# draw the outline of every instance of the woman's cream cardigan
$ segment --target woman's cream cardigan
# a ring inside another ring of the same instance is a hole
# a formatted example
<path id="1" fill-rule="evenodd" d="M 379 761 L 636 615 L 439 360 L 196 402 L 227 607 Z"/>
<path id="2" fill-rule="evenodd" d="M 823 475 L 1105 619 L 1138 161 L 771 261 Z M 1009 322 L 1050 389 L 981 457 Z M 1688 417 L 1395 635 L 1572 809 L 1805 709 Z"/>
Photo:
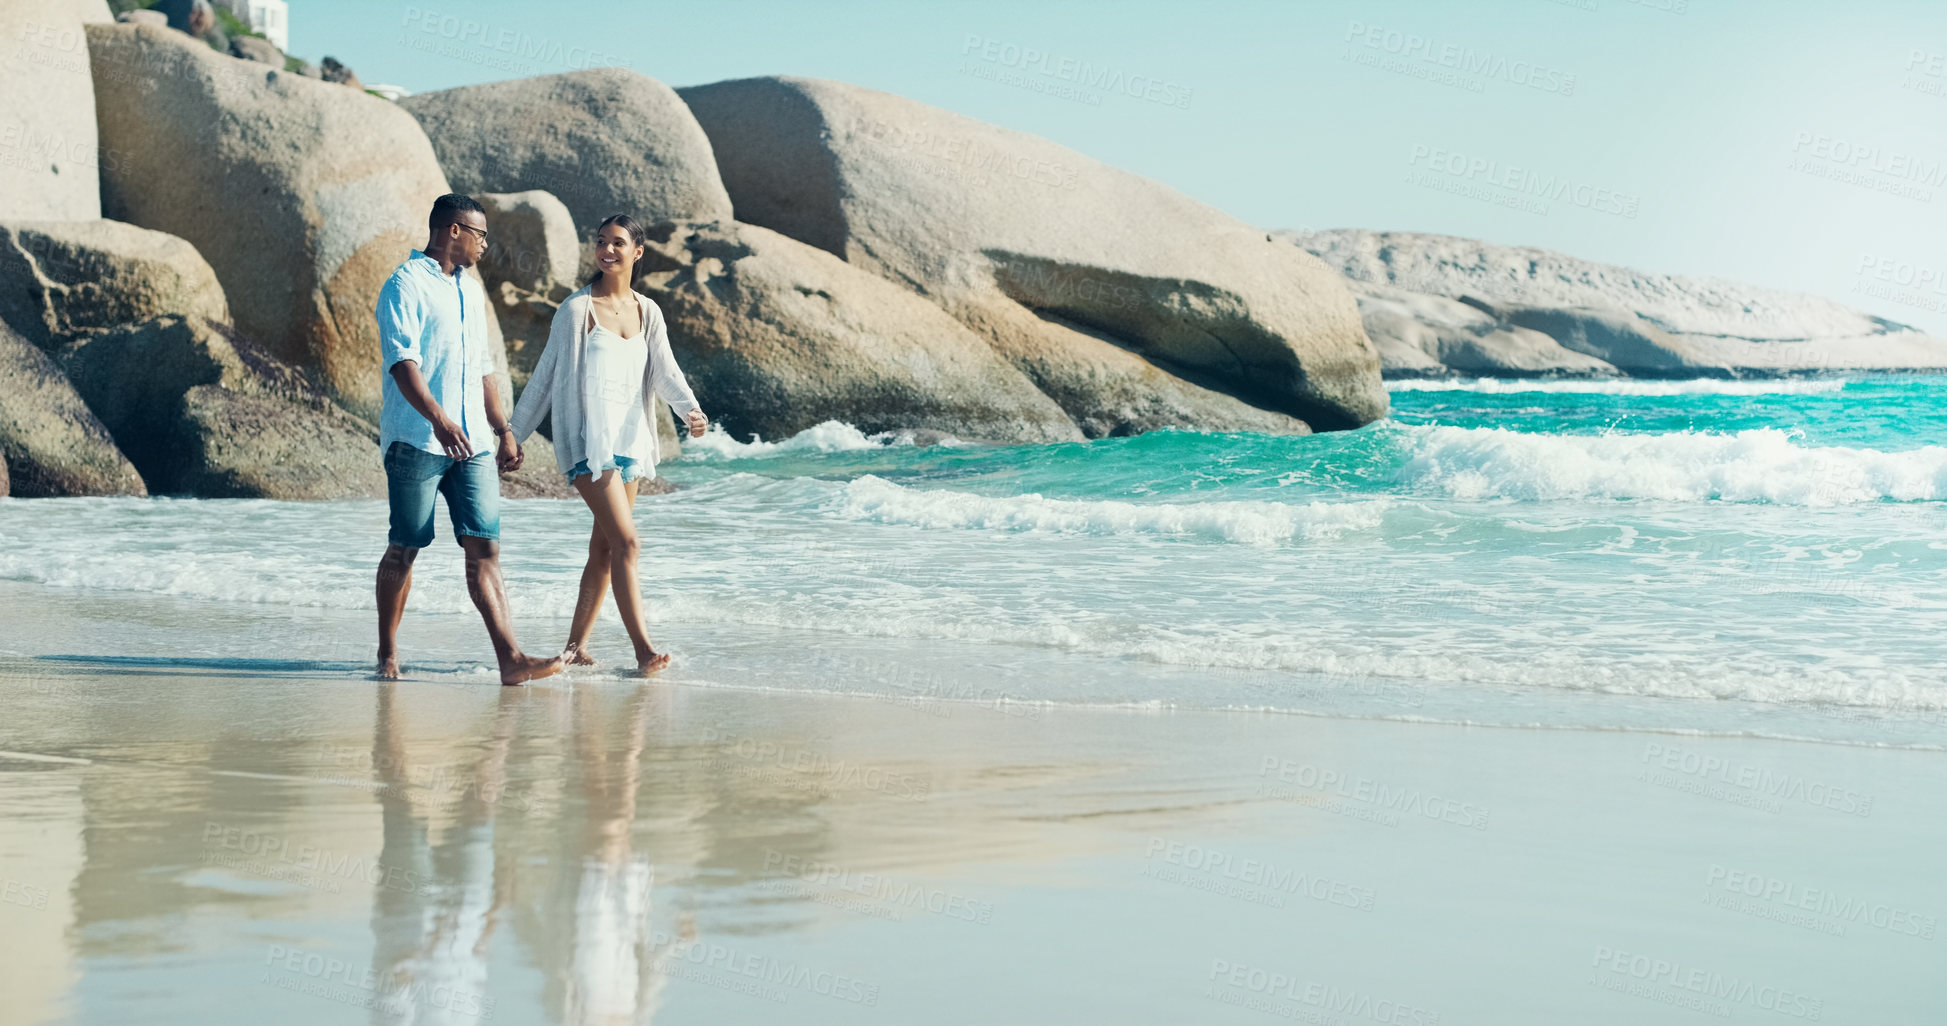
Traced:
<path id="1" fill-rule="evenodd" d="M 585 286 L 562 301 L 552 321 L 549 337 L 542 355 L 517 402 L 510 422 L 517 440 L 524 442 L 551 410 L 554 415 L 552 441 L 559 470 L 565 474 L 590 455 L 584 449 L 587 425 L 583 407 L 586 342 L 592 305 L 590 288 Z M 640 400 L 652 438 L 655 434 L 654 396 L 661 396 L 680 417 L 700 407 L 672 353 L 662 312 L 649 298 L 636 291 L 635 298 L 643 314 L 643 334 L 649 348 Z M 654 476 L 656 444 L 651 444 L 645 474 Z"/>

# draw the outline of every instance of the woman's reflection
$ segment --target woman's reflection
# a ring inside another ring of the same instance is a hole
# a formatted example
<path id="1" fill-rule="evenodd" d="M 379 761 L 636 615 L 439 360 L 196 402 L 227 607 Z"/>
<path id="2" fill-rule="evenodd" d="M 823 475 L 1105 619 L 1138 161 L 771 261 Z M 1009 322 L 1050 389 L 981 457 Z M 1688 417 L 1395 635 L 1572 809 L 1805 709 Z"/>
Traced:
<path id="1" fill-rule="evenodd" d="M 401 725 L 401 684 L 380 687 L 373 759 L 380 771 L 384 875 L 375 888 L 373 972 L 394 991 L 373 1008 L 374 1023 L 474 1022 L 493 1008 L 488 981 L 488 943 L 503 909 L 512 909 L 514 928 L 542 975 L 549 1020 L 569 1024 L 648 1023 L 661 1000 L 666 960 L 681 955 L 695 936 L 688 918 L 659 935 L 652 926 L 653 863 L 632 844 L 645 743 L 662 688 L 632 687 L 617 718 L 601 687 L 502 689 L 490 736 L 471 765 L 449 776 L 414 765 Z M 509 790 L 507 764 L 518 735 L 523 749 L 515 763 L 557 774 L 560 800 L 537 802 L 535 789 Z"/>

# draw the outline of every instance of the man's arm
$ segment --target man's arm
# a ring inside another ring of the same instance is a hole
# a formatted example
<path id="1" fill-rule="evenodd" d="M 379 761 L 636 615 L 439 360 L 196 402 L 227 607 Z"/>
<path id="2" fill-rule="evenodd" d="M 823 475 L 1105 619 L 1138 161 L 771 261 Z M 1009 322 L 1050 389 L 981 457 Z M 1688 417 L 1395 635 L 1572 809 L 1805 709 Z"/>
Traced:
<path id="1" fill-rule="evenodd" d="M 435 436 L 445 454 L 454 459 L 466 459 L 472 455 L 471 447 L 458 425 L 446 414 L 433 397 L 415 360 L 398 360 L 389 369 L 404 399 L 432 424 Z M 497 395 L 489 390 L 488 397 L 497 410 Z"/>
<path id="2" fill-rule="evenodd" d="M 490 373 L 481 379 L 483 401 L 488 422 L 495 434 L 498 444 L 497 464 L 501 473 L 510 473 L 520 468 L 524 458 L 521 446 L 503 410 L 502 403 L 494 377 Z"/>

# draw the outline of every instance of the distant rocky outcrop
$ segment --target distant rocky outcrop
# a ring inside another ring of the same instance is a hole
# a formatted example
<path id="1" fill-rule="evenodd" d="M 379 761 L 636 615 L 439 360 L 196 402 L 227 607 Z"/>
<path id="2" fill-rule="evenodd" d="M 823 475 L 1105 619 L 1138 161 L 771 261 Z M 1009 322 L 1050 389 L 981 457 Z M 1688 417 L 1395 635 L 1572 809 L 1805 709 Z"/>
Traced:
<path id="1" fill-rule="evenodd" d="M 221 281 L 237 327 L 284 361 L 314 370 L 333 395 L 359 415 L 375 416 L 379 397 L 379 351 L 373 312 L 379 288 L 409 251 L 424 242 L 429 203 L 449 189 L 426 138 L 412 118 L 385 100 L 218 54 L 175 33 L 128 25 L 93 25 L 86 30 L 100 85 L 95 99 L 101 134 L 120 159 L 103 165 L 102 197 L 110 216 L 180 236 L 195 245 Z M 129 74 L 150 86 L 142 89 L 121 80 Z"/>
<path id="2" fill-rule="evenodd" d="M 19 497 L 147 495 L 142 477 L 115 444 L 108 430 L 83 401 L 52 357 L 0 322 L 0 454 L 7 466 L 10 494 Z"/>
<path id="3" fill-rule="evenodd" d="M 1567 348 L 1542 332 L 1504 322 L 1465 302 L 1356 280 L 1350 283 L 1368 336 L 1375 342 L 1387 373 L 1439 375 L 1452 371 L 1475 374 L 1570 375 L 1616 374 L 1615 367 L 1598 358 Z"/>
<path id="4" fill-rule="evenodd" d="M 665 314 L 673 349 L 705 410 L 733 434 L 783 438 L 836 416 L 867 432 L 928 427 L 975 439 L 1042 441 L 1077 439 L 1080 435 L 1059 407 L 976 336 L 928 301 L 812 247 L 760 227 L 727 222 L 665 226 L 651 258 L 658 262 L 643 286 Z"/>
<path id="5" fill-rule="evenodd" d="M 0 63 L 0 97 L 4 97 L 5 118 L 0 133 L 0 220 L 89 220 L 101 217 L 98 166 L 104 162 L 94 119 L 94 85 L 83 35 L 83 7 L 72 0 L 9 0 L 0 6 L 0 35 L 10 52 Z"/>
<path id="6" fill-rule="evenodd" d="M 322 58 L 319 78 L 326 83 L 348 86 L 362 93 L 366 87 L 353 70 L 333 57 L 326 56 Z"/>
<path id="7" fill-rule="evenodd" d="M 780 77 L 725 82 L 679 90 L 707 134 L 738 219 L 774 229 L 923 295 L 973 329 L 1047 393 L 1089 434 L 1126 434 L 1170 425 L 1216 429 L 1273 415 L 1283 423 L 1345 429 L 1374 420 L 1388 408 L 1376 356 L 1341 277 L 1316 259 L 1158 183 L 1102 164 L 1065 147 L 886 93 L 830 81 Z"/>
<path id="8" fill-rule="evenodd" d="M 1319 232 L 1275 234 L 1324 260 L 1354 282 L 1368 330 L 1387 358 L 1388 374 L 1440 373 L 1446 370 L 1506 374 L 1619 372 L 1647 376 L 1767 374 L 1833 370 L 1921 370 L 1947 367 L 1947 343 L 1910 328 L 1822 298 L 1749 286 L 1712 278 L 1657 274 L 1597 263 L 1538 248 L 1506 246 L 1441 235 L 1344 229 Z M 1609 369 L 1537 364 L 1518 355 L 1503 364 L 1417 364 L 1409 354 L 1426 330 L 1438 330 L 1436 322 L 1396 316 L 1400 295 L 1465 301 L 1504 329 L 1539 330 L 1567 349 L 1611 363 Z"/>
<path id="9" fill-rule="evenodd" d="M 0 222 L 0 318 L 36 344 L 48 349 L 81 334 L 173 314 L 230 321 L 227 299 L 213 271 L 189 242 L 168 234 L 109 219 L 85 221 Z"/>
<path id="10" fill-rule="evenodd" d="M 70 380 L 156 493 L 235 498 L 320 499 L 385 495 L 385 480 L 373 426 L 345 412 L 297 370 L 226 327 L 200 318 L 167 317 L 85 338 L 61 354 Z"/>
<path id="11" fill-rule="evenodd" d="M 601 68 L 417 94 L 397 101 L 423 125 L 454 188 L 467 193 L 548 190 L 572 213 L 578 244 L 586 244 L 600 220 L 624 212 L 645 223 L 728 220 L 732 204 L 719 179 L 709 141 L 675 91 L 657 80 L 623 68 Z"/>
<path id="12" fill-rule="evenodd" d="M 285 55 L 270 41 L 261 37 L 244 35 L 231 37 L 229 51 L 232 56 L 268 65 L 281 70 L 285 67 Z"/>

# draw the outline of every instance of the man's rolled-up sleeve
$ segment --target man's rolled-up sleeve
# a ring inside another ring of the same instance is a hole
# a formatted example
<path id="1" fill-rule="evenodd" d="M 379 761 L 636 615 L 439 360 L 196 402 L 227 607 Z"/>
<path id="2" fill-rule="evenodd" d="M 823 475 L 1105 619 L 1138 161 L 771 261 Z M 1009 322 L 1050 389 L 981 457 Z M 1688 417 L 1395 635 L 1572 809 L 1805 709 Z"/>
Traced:
<path id="1" fill-rule="evenodd" d="M 383 286 L 375 309 L 381 349 L 381 370 L 387 372 L 399 361 L 410 361 L 424 365 L 420 342 L 422 323 L 421 308 L 412 295 L 412 291 L 396 275 Z"/>

